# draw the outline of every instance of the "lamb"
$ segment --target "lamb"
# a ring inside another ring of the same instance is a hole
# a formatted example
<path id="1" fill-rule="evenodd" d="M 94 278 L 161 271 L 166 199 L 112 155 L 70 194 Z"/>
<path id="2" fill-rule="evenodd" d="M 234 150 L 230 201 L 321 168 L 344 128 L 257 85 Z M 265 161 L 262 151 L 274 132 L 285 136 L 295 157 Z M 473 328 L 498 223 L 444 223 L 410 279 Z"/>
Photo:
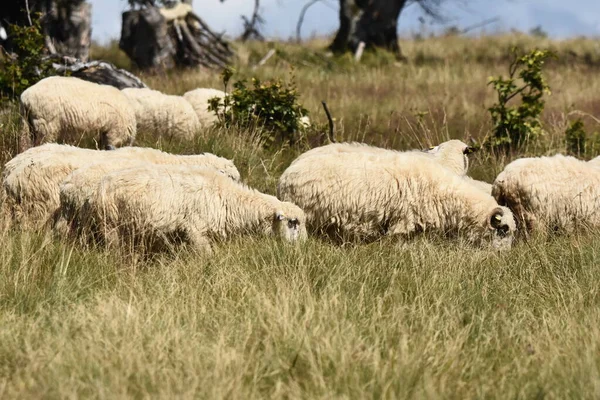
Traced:
<path id="1" fill-rule="evenodd" d="M 342 153 L 300 158 L 294 161 L 282 175 L 278 184 L 278 196 L 281 200 L 293 202 L 306 212 L 308 230 L 338 239 L 372 241 L 384 236 L 392 236 L 401 240 L 405 240 L 422 231 L 461 235 L 473 244 L 482 245 L 489 244 L 496 249 L 506 249 L 511 247 L 515 225 L 512 213 L 508 208 L 499 206 L 493 198 L 430 158 L 411 152 L 397 154 L 394 158 L 383 159 L 376 153 Z"/>
<path id="2" fill-rule="evenodd" d="M 154 252 L 168 249 L 178 243 L 185 243 L 196 249 L 210 251 L 210 243 L 216 239 L 224 239 L 241 234 L 270 234 L 291 242 L 306 239 L 305 217 L 303 211 L 294 204 L 279 201 L 276 197 L 258 192 L 206 168 L 161 165 L 153 168 L 145 166 L 116 171 L 104 176 L 89 202 L 90 214 L 100 226 L 99 233 L 109 247 L 122 243 Z"/>
<path id="3" fill-rule="evenodd" d="M 121 91 L 130 101 L 135 111 L 137 123 L 137 139 L 168 139 L 166 140 L 178 139 L 191 140 L 200 129 L 200 123 L 193 107 L 183 97 L 163 94 L 162 92 L 145 88 L 128 88 Z"/>
<path id="4" fill-rule="evenodd" d="M 222 99 L 226 96 L 225 92 L 217 89 L 209 88 L 198 88 L 184 93 L 183 98 L 189 102 L 193 108 L 197 116 L 202 127 L 210 127 L 213 123 L 217 121 L 217 117 L 212 111 L 208 111 L 209 99 L 216 97 Z"/>
<path id="5" fill-rule="evenodd" d="M 58 141 L 76 145 L 83 139 L 96 139 L 101 149 L 133 144 L 136 133 L 136 120 L 135 111 L 125 96 L 115 87 L 93 83 L 72 77 L 53 76 L 43 79 L 23 92 L 19 98 L 24 121 L 20 141 L 21 151 L 41 143 Z"/>
<path id="6" fill-rule="evenodd" d="M 50 143 L 36 147 L 18 155 L 6 164 L 2 174 L 3 190 L 5 199 L 3 212 L 10 214 L 12 220 L 24 226 L 31 226 L 35 228 L 45 225 L 56 212 L 60 206 L 59 187 L 60 183 L 71 173 L 77 169 L 99 162 L 119 163 L 125 160 L 134 160 L 157 164 L 201 165 L 220 170 L 225 174 L 235 180 L 240 180 L 240 175 L 232 161 L 210 154 L 204 154 L 183 156 L 170 154 L 152 148 L 126 147 L 111 151 L 100 151 Z"/>
<path id="7" fill-rule="evenodd" d="M 413 154 L 432 158 L 458 175 L 466 175 L 468 168 L 468 155 L 474 151 L 474 148 L 458 140 L 451 140 L 434 147 L 430 147 L 427 151 L 423 152 L 419 151 L 409 151 Z M 298 160 L 309 157 L 326 154 L 355 153 L 368 153 L 386 157 L 401 156 L 407 152 L 396 151 L 372 146 L 360 143 L 333 143 L 328 145 L 315 148 L 308 151 L 299 156 Z"/>
<path id="8" fill-rule="evenodd" d="M 585 162 L 569 156 L 556 155 L 551 157 L 523 158 L 514 161 L 507 165 L 494 181 L 492 193 L 499 203 L 508 207 L 513 211 L 520 231 L 526 234 L 535 231 L 562 231 L 569 232 L 581 227 L 600 227 L 600 172 L 593 162 Z"/>

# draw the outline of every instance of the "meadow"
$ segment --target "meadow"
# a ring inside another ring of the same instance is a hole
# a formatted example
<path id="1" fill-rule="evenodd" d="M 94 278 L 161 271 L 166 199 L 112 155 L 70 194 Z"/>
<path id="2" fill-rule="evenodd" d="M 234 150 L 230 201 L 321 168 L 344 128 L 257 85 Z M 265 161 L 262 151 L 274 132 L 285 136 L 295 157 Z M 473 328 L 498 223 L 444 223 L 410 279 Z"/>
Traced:
<path id="1" fill-rule="evenodd" d="M 537 237 L 517 242 L 511 251 L 499 253 L 454 241 L 418 238 L 403 247 L 387 239 L 368 244 L 336 246 L 313 237 L 296 247 L 267 238 L 239 238 L 216 246 L 212 256 L 183 251 L 144 260 L 98 248 L 85 248 L 56 239 L 48 233 L 4 229 L 0 235 L 0 398 L 362 398 L 550 398 L 600 398 L 600 238 L 595 232 Z M 425 148 L 451 138 L 482 143 L 492 128 L 487 108 L 496 100 L 487 77 L 507 73 L 511 46 L 551 48 L 559 55 L 544 69 L 551 89 L 542 119 L 546 133 L 539 141 L 509 155 L 496 155 L 484 150 L 472 156 L 470 176 L 490 182 L 512 158 L 566 152 L 564 130 L 577 116 L 583 119 L 590 143 L 582 159 L 599 155 L 600 81 L 600 42 L 588 38 L 562 41 L 513 34 L 470 38 L 451 36 L 404 40 L 400 44 L 409 61 L 400 63 L 384 54 L 367 54 L 359 65 L 350 56 L 335 60 L 324 53 L 325 40 L 316 39 L 302 46 L 284 42 L 239 44 L 235 78 L 293 79 L 315 126 L 293 144 L 265 148 L 254 131 L 214 128 L 200 133 L 193 142 L 173 143 L 159 142 L 137 143 L 183 154 L 207 151 L 233 159 L 247 184 L 274 195 L 278 177 L 298 154 L 325 142 L 326 122 L 320 100 L 326 100 L 336 120 L 336 136 L 339 141 L 359 141 L 394 149 Z M 173 71 L 159 74 L 139 74 L 150 87 L 175 95 L 197 87 L 222 87 L 218 71 Z M 0 111 L 0 160 L 2 164 L 15 155 L 19 125 L 17 106 Z M 114 45 L 93 47 L 92 56 L 132 68 Z M 260 68 L 252 68 L 274 46 L 278 54 Z"/>

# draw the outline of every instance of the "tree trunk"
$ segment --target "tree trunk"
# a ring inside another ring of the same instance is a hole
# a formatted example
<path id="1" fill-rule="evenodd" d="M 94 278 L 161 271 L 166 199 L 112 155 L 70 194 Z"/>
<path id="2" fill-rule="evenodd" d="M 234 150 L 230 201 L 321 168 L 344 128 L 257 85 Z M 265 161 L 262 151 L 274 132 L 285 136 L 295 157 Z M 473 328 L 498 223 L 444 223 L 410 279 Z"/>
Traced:
<path id="1" fill-rule="evenodd" d="M 159 8 L 148 6 L 141 9 L 128 11 L 123 14 L 123 22 L 120 47 L 141 69 L 168 69 L 174 66 L 190 67 L 203 66 L 209 68 L 224 68 L 229 64 L 233 53 L 226 41 L 210 30 L 208 26 L 200 17 L 193 13 L 190 2 L 181 3 L 169 8 Z"/>
<path id="2" fill-rule="evenodd" d="M 386 49 L 394 53 L 398 58 L 402 58 L 397 35 L 397 25 L 400 14 L 407 0 L 340 0 L 340 27 L 330 47 L 333 52 L 338 53 L 349 51 L 355 52 L 360 42 L 364 42 L 367 48 L 377 47 Z"/>
<path id="3" fill-rule="evenodd" d="M 119 46 L 136 64 L 140 69 L 167 69 L 174 66 L 173 58 L 176 51 L 175 47 L 168 34 L 168 29 L 166 21 L 157 8 L 153 7 L 150 7 L 139 10 L 133 10 L 124 12 L 122 16 L 122 31 Z"/>
<path id="4" fill-rule="evenodd" d="M 61 0 L 53 2 L 43 24 L 48 35 L 51 39 L 57 54 L 73 57 L 83 61 L 87 61 L 89 57 L 89 51 L 91 43 L 91 17 L 92 5 L 83 0 Z"/>
<path id="5" fill-rule="evenodd" d="M 6 5 L 0 6 L 0 24 L 9 34 L 5 40 L 0 40 L 0 44 L 10 53 L 13 45 L 10 38 L 9 25 L 14 24 L 21 26 L 30 25 L 29 19 L 35 17 L 34 13 L 43 13 L 42 26 L 47 37 L 48 46 L 50 51 L 55 51 L 61 55 L 75 57 L 87 61 L 91 39 L 91 5 L 83 0 L 28 0 L 30 15 L 26 13 L 26 4 L 24 0 L 5 1 Z"/>

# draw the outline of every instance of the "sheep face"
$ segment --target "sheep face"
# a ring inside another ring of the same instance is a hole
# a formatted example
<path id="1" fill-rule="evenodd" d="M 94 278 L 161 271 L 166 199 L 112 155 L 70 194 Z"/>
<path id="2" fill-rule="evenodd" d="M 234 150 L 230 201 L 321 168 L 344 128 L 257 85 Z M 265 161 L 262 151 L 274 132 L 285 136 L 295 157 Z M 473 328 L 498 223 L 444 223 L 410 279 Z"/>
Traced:
<path id="1" fill-rule="evenodd" d="M 476 149 L 475 147 L 471 147 L 459 140 L 451 140 L 440 144 L 440 145 L 431 147 L 427 150 L 425 152 L 430 154 L 441 162 L 447 167 L 461 174 L 465 174 L 468 170 L 469 164 L 469 160 L 468 155 L 473 153 Z M 460 160 L 459 156 L 462 158 L 462 163 Z"/>
<path id="2" fill-rule="evenodd" d="M 493 248 L 500 250 L 507 250 L 511 248 L 514 237 L 516 226 L 512 212 L 507 207 L 496 207 L 489 215 L 487 219 L 488 223 L 488 228 L 491 233 L 491 243 Z"/>
<path id="3" fill-rule="evenodd" d="M 273 227 L 273 231 L 276 236 L 286 241 L 291 242 L 304 241 L 307 236 L 305 219 L 303 215 L 285 213 L 282 211 L 276 211 L 274 216 Z"/>

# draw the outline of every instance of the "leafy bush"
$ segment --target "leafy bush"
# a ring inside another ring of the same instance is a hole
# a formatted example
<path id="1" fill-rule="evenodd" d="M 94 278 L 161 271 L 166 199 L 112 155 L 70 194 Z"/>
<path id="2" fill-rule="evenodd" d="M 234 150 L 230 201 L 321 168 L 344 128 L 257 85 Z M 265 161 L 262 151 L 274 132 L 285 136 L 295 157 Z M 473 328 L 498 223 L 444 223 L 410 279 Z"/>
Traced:
<path id="1" fill-rule="evenodd" d="M 586 153 L 586 143 L 587 135 L 584 129 L 584 125 L 582 120 L 578 118 L 569 125 L 565 132 L 566 145 L 568 153 L 574 155 L 581 156 Z"/>
<path id="2" fill-rule="evenodd" d="M 493 135 L 488 144 L 495 148 L 510 149 L 519 149 L 525 142 L 536 139 L 544 133 L 539 117 L 543 110 L 545 102 L 542 98 L 544 94 L 550 94 L 550 89 L 543 75 L 542 70 L 545 60 L 555 55 L 547 50 L 534 50 L 524 55 L 519 55 L 516 48 L 512 48 L 514 57 L 509 67 L 509 75 L 507 79 L 501 76 L 491 77 L 489 82 L 497 92 L 498 98 L 498 103 L 489 108 L 493 124 L 492 133 Z M 517 106 L 509 106 L 509 102 L 519 95 L 522 103 Z"/>
<path id="3" fill-rule="evenodd" d="M 267 145 L 271 145 L 278 139 L 289 142 L 293 141 L 295 133 L 302 128 L 301 118 L 309 113 L 298 102 L 298 95 L 292 77 L 291 84 L 285 84 L 278 80 L 270 82 L 262 82 L 256 78 L 252 78 L 252 86 L 248 87 L 245 80 L 238 81 L 233 84 L 233 91 L 227 94 L 224 99 L 214 98 L 209 101 L 209 111 L 213 112 L 218 116 L 221 123 L 228 127 L 234 124 L 243 128 L 253 128 L 258 127 L 262 128 L 262 135 Z M 230 69 L 225 69 L 222 74 L 225 91 L 234 72 Z"/>
<path id="4" fill-rule="evenodd" d="M 30 86 L 49 75 L 52 69 L 51 62 L 44 59 L 45 51 L 44 34 L 43 36 L 40 21 L 39 13 L 32 21 L 32 26 L 20 26 L 12 24 L 9 27 L 9 33 L 14 45 L 14 53 L 7 53 L 3 54 L 4 60 L 0 62 L 0 100 L 11 99 L 18 98 L 22 92 Z"/>

